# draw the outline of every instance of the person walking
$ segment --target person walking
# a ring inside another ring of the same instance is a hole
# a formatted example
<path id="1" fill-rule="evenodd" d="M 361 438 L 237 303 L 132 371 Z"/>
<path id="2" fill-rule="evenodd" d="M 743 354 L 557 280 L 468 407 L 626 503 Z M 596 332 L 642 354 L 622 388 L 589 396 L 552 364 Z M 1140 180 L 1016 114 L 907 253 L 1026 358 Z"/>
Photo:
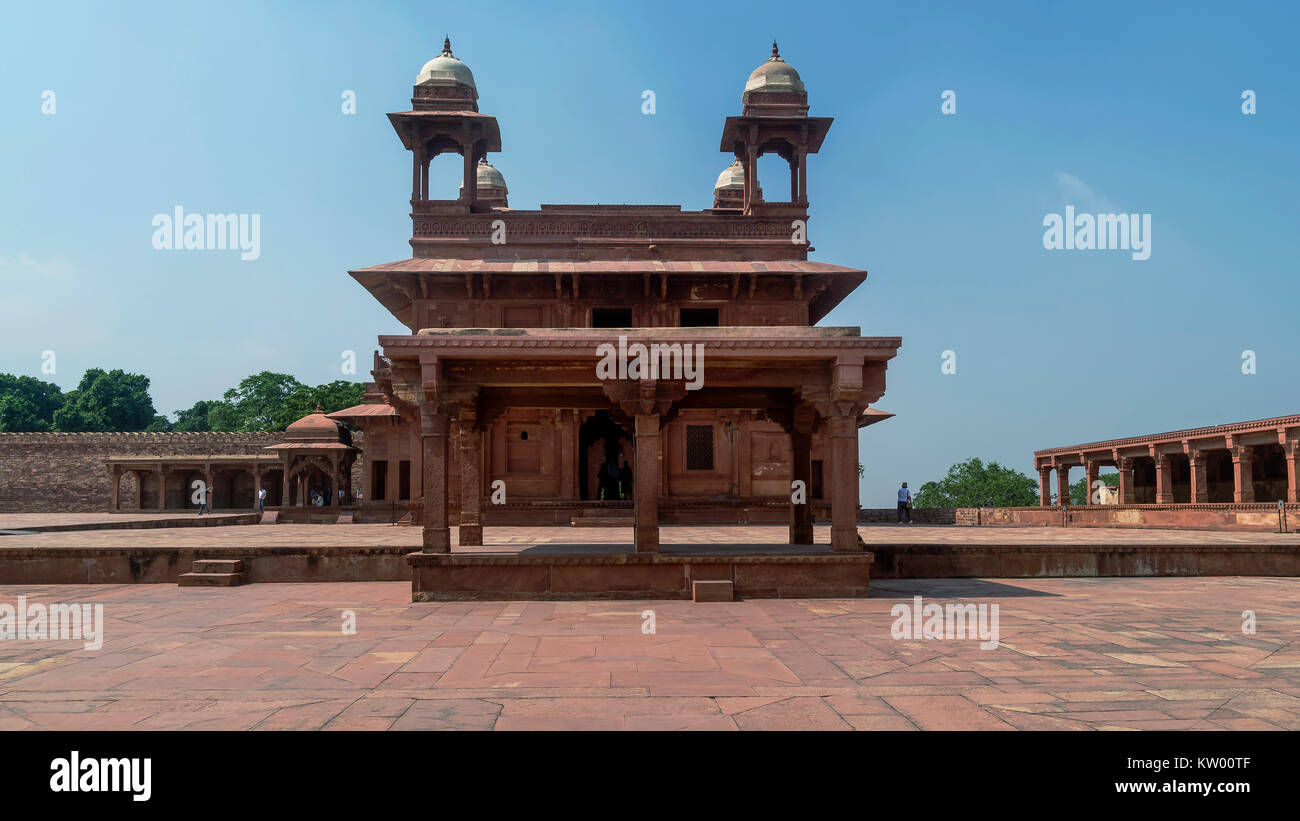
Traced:
<path id="1" fill-rule="evenodd" d="M 904 516 L 906 516 L 906 524 L 912 524 L 911 510 L 913 498 L 911 492 L 908 488 L 907 482 L 903 482 L 898 491 L 897 498 L 898 502 L 897 507 L 898 524 L 904 523 Z"/>
<path id="2" fill-rule="evenodd" d="M 205 513 L 211 514 L 210 499 L 211 489 L 205 482 L 200 489 L 200 506 L 198 511 L 198 515 L 202 515 Z"/>
<path id="3" fill-rule="evenodd" d="M 265 487 L 258 490 L 258 501 L 259 513 L 264 513 L 265 503 L 267 496 L 267 491 Z"/>

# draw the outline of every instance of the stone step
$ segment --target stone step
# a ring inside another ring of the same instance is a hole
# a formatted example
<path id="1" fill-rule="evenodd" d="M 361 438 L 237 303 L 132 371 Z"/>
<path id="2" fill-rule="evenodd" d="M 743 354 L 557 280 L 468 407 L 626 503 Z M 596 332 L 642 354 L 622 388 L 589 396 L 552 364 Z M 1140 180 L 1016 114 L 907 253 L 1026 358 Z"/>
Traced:
<path id="1" fill-rule="evenodd" d="M 222 573 L 226 574 L 241 573 L 245 570 L 242 559 L 203 559 L 194 561 L 193 572 L 198 573 Z"/>
<path id="2" fill-rule="evenodd" d="M 733 582 L 728 580 L 696 580 L 692 582 L 693 590 L 693 602 L 734 602 L 734 593 Z"/>
<path id="3" fill-rule="evenodd" d="M 634 511 L 633 507 L 629 505 L 625 507 L 604 506 L 598 507 L 585 507 L 581 508 L 576 512 L 575 517 L 605 517 L 625 515 L 631 517 Z"/>
<path id="4" fill-rule="evenodd" d="M 630 515 L 625 517 L 605 517 L 601 518 L 591 517 L 575 517 L 571 519 L 570 525 L 574 527 L 632 527 L 635 523 L 634 517 Z"/>
<path id="5" fill-rule="evenodd" d="M 178 586 L 183 587 L 226 587 L 239 586 L 247 583 L 247 574 L 242 572 L 234 573 L 209 573 L 191 572 L 178 576 Z"/>
<path id="6" fill-rule="evenodd" d="M 264 511 L 259 524 L 277 524 L 278 522 L 279 511 Z"/>

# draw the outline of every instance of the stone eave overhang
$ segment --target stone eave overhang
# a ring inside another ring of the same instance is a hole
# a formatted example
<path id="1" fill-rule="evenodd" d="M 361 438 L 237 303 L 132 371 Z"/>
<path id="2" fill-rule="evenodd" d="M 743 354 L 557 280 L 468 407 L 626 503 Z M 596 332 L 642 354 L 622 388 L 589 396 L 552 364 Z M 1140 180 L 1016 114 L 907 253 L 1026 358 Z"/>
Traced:
<path id="1" fill-rule="evenodd" d="M 726 153 L 735 153 L 747 141 L 749 128 L 754 127 L 761 128 L 764 136 L 789 134 L 802 136 L 806 140 L 804 144 L 809 153 L 817 153 L 834 119 L 827 117 L 774 117 L 759 115 L 743 115 L 726 117 L 719 150 Z"/>
<path id="2" fill-rule="evenodd" d="M 477 137 L 485 143 L 483 150 L 487 152 L 500 152 L 502 148 L 499 126 L 495 117 L 473 111 L 409 111 L 388 113 L 387 117 L 407 150 L 413 150 L 421 139 L 434 131 L 459 131 L 463 124 L 471 124 L 478 132 Z"/>
<path id="3" fill-rule="evenodd" d="M 653 278 L 681 276 L 716 277 L 730 279 L 734 291 L 750 288 L 751 280 L 770 276 L 818 278 L 825 284 L 808 302 L 810 324 L 820 321 L 867 278 L 868 271 L 801 259 L 756 261 L 702 260 L 502 260 L 414 257 L 408 259 L 352 270 L 347 272 L 400 321 L 409 328 L 414 328 L 416 321 L 413 304 L 416 299 L 427 298 L 426 278 L 451 277 L 478 293 L 483 293 L 482 278 L 498 276 L 548 276 L 565 299 L 572 299 L 573 280 L 589 276 L 637 276 Z"/>
<path id="4" fill-rule="evenodd" d="M 621 336 L 629 344 L 701 344 L 710 358 L 728 360 L 751 358 L 769 359 L 784 358 L 806 360 L 861 356 L 868 360 L 883 361 L 893 358 L 901 344 L 901 337 L 862 337 L 857 327 L 735 327 L 718 328 L 548 329 L 426 329 L 409 336 L 381 335 L 379 341 L 389 359 L 417 359 L 423 354 L 443 355 L 455 359 L 522 357 L 530 358 L 599 359 L 598 346 L 618 343 Z"/>

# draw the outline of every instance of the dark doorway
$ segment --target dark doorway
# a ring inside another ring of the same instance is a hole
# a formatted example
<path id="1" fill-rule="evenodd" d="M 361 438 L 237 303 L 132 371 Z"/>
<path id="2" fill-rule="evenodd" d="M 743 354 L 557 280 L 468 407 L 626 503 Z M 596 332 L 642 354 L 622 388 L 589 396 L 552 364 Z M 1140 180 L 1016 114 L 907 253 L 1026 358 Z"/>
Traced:
<path id="1" fill-rule="evenodd" d="M 632 310 L 628 308 L 592 308 L 591 327 L 596 328 L 632 328 Z"/>
<path id="2" fill-rule="evenodd" d="M 399 500 L 408 501 L 411 497 L 411 463 L 407 460 L 401 460 L 399 463 Z"/>
<path id="3" fill-rule="evenodd" d="M 386 492 L 387 468 L 388 464 L 387 460 L 374 460 L 371 464 L 372 477 L 371 475 L 372 485 L 370 495 L 371 501 L 382 501 L 386 500 Z"/>
<path id="4" fill-rule="evenodd" d="M 609 416 L 608 411 L 600 410 L 583 422 L 580 428 L 578 461 L 580 499 L 584 501 L 617 500 L 620 496 L 619 477 L 611 472 L 611 464 L 621 472 L 625 458 L 622 444 L 624 440 L 631 442 L 633 437 Z M 626 491 L 630 486 L 630 475 L 624 485 Z"/>
<path id="5" fill-rule="evenodd" d="M 680 327 L 719 327 L 719 310 L 715 308 L 682 308 L 680 312 Z"/>

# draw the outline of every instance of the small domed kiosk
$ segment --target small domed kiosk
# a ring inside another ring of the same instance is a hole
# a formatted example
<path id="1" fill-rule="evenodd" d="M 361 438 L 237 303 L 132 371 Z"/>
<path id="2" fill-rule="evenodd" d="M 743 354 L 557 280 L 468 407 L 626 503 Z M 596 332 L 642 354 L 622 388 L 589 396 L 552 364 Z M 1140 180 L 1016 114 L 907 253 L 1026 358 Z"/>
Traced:
<path id="1" fill-rule="evenodd" d="M 283 466 L 282 504 L 287 507 L 335 506 L 352 504 L 351 474 L 353 462 L 361 451 L 352 444 L 351 431 L 344 425 L 327 417 L 319 402 L 314 411 L 289 425 L 284 433 L 284 442 L 265 448 L 277 453 Z"/>

